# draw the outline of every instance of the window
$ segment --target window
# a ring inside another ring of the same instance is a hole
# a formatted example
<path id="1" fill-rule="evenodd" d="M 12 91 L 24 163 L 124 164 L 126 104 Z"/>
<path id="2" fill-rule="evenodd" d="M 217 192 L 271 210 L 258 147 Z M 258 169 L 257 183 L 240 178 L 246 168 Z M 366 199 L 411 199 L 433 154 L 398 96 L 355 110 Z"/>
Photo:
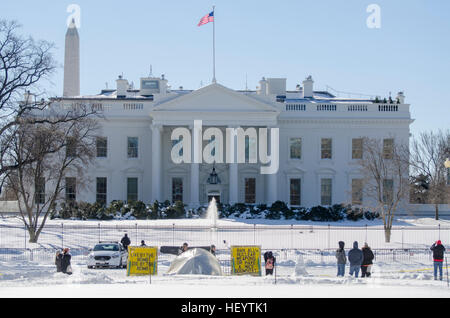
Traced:
<path id="1" fill-rule="evenodd" d="M 245 203 L 249 204 L 253 204 L 256 203 L 256 179 L 254 178 L 245 178 Z"/>
<path id="2" fill-rule="evenodd" d="M 301 179 L 290 179 L 290 205 L 295 206 L 300 206 L 301 204 Z"/>
<path id="3" fill-rule="evenodd" d="M 362 159 L 363 157 L 363 140 L 362 138 L 358 138 L 356 139 L 352 139 L 352 159 Z"/>
<path id="4" fill-rule="evenodd" d="M 183 141 L 183 138 L 181 137 L 177 140 L 171 140 L 172 144 L 172 149 L 179 143 Z M 180 157 L 184 156 L 183 155 L 183 147 L 181 147 L 178 154 L 179 154 Z"/>
<path id="5" fill-rule="evenodd" d="M 72 137 L 68 137 L 66 140 L 66 156 L 69 157 L 75 157 L 77 152 L 77 148 L 76 139 Z"/>
<path id="6" fill-rule="evenodd" d="M 352 204 L 355 205 L 361 205 L 363 200 L 363 180 L 361 179 L 352 179 Z"/>
<path id="7" fill-rule="evenodd" d="M 392 159 L 393 157 L 393 151 L 394 143 L 394 139 L 384 139 L 383 142 L 383 155 L 384 159 Z"/>
<path id="8" fill-rule="evenodd" d="M 383 202 L 386 204 L 391 204 L 393 199 L 393 179 L 384 179 L 383 182 Z"/>
<path id="9" fill-rule="evenodd" d="M 332 203 L 332 179 L 326 178 L 322 179 L 321 180 L 321 205 L 331 205 Z"/>
<path id="10" fill-rule="evenodd" d="M 97 157 L 98 158 L 106 158 L 107 156 L 107 137 L 97 137 L 96 141 Z"/>
<path id="11" fill-rule="evenodd" d="M 128 154 L 128 158 L 138 158 L 138 137 L 128 137 L 128 151 L 127 149 Z"/>
<path id="12" fill-rule="evenodd" d="M 45 204 L 45 178 L 41 177 L 37 177 L 35 181 L 35 204 L 39 205 L 40 204 Z"/>
<path id="13" fill-rule="evenodd" d="M 330 138 L 322 138 L 321 143 L 321 159 L 331 159 L 332 157 L 332 139 Z"/>
<path id="14" fill-rule="evenodd" d="M 127 181 L 127 201 L 129 202 L 138 200 L 138 178 L 128 178 Z"/>
<path id="15" fill-rule="evenodd" d="M 180 201 L 183 202 L 183 182 L 182 178 L 172 178 L 172 202 Z"/>
<path id="16" fill-rule="evenodd" d="M 290 159 L 301 159 L 302 149 L 302 138 L 290 138 Z"/>
<path id="17" fill-rule="evenodd" d="M 76 178 L 72 177 L 69 177 L 65 179 L 65 191 L 66 201 L 71 202 L 77 201 L 76 200 Z"/>
<path id="18" fill-rule="evenodd" d="M 96 179 L 96 202 L 98 202 L 106 205 L 107 199 L 107 178 L 103 177 L 100 177 Z"/>

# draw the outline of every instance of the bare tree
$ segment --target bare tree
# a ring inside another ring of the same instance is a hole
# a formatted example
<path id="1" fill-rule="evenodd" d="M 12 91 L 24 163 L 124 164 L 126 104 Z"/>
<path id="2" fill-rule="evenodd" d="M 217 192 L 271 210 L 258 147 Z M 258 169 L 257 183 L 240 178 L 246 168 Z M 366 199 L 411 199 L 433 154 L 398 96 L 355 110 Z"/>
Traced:
<path id="1" fill-rule="evenodd" d="M 400 144 L 396 144 L 393 139 L 386 140 L 365 138 L 363 141 L 363 158 L 358 161 L 361 176 L 363 177 L 362 182 L 364 201 L 363 205 L 370 209 L 378 211 L 383 221 L 386 242 L 390 242 L 392 225 L 394 220 L 395 213 L 402 204 L 407 202 L 409 192 L 408 161 L 409 157 L 407 145 Z"/>
<path id="2" fill-rule="evenodd" d="M 14 171 L 8 174 L 7 185 L 14 193 L 18 200 L 20 216 L 29 234 L 30 242 L 36 243 L 49 215 L 59 200 L 64 200 L 65 178 L 75 176 L 79 185 L 87 181 L 85 173 L 86 169 L 95 157 L 96 151 L 96 135 L 99 123 L 93 118 L 85 118 L 78 121 L 36 124 L 24 123 L 16 133 L 11 141 L 14 152 L 14 161 L 28 163 L 19 165 Z M 33 158 L 33 162 L 28 162 L 29 157 Z"/>
<path id="3" fill-rule="evenodd" d="M 41 84 L 45 81 L 49 81 L 55 70 L 57 65 L 52 55 L 53 44 L 46 41 L 35 41 L 30 37 L 26 38 L 18 34 L 19 24 L 14 21 L 10 22 L 0 19 L 0 152 L 0 178 L 1 184 L 5 181 L 9 172 L 17 170 L 22 164 L 26 165 L 41 158 L 35 158 L 31 152 L 26 158 L 14 158 L 15 145 L 14 141 L 19 129 L 25 125 L 29 126 L 34 124 L 38 125 L 45 123 L 51 124 L 66 123 L 89 117 L 96 113 L 89 107 L 80 107 L 74 110 L 68 110 L 64 113 L 42 116 L 48 113 L 51 107 L 50 102 L 45 100 L 46 93 Z M 47 149 L 50 153 L 60 150 L 51 147 Z"/>
<path id="4" fill-rule="evenodd" d="M 435 219 L 439 221 L 439 204 L 443 204 L 448 202 L 450 195 L 450 188 L 446 184 L 446 169 L 444 165 L 445 161 L 450 155 L 450 131 L 444 132 L 440 130 L 435 133 L 433 131 L 420 133 L 418 137 L 414 138 L 411 144 L 411 172 L 413 176 L 422 176 L 426 181 L 426 203 L 434 204 L 435 208 Z"/>

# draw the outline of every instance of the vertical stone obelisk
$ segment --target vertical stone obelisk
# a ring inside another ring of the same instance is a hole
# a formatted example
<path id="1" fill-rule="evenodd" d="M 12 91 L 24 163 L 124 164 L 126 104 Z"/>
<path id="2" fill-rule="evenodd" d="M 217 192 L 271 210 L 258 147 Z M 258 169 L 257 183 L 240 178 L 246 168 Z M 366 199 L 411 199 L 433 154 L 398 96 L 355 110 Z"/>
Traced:
<path id="1" fill-rule="evenodd" d="M 63 97 L 80 96 L 80 56 L 79 37 L 75 22 L 75 20 L 73 19 L 67 30 L 65 38 L 65 49 L 64 72 L 64 80 Z"/>

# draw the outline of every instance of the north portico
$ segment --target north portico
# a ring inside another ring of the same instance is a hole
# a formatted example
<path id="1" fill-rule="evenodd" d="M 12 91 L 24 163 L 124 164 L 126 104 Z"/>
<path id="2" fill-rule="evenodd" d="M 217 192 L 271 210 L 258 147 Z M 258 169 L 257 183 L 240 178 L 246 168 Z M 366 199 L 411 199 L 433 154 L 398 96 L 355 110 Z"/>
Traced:
<path id="1" fill-rule="evenodd" d="M 210 128 L 221 130 L 224 146 L 232 137 L 235 149 L 238 144 L 237 136 L 231 136 L 226 133 L 227 128 L 269 128 L 277 126 L 277 118 L 280 112 L 276 104 L 239 93 L 215 83 L 185 95 L 156 103 L 150 112 L 152 137 L 152 198 L 159 201 L 167 199 L 171 200 L 174 189 L 173 180 L 182 180 L 183 195 L 183 201 L 191 206 L 196 206 L 207 203 L 210 198 L 214 197 L 224 203 L 234 204 L 241 201 L 245 193 L 245 181 L 239 177 L 251 176 L 258 180 L 258 203 L 273 203 L 276 199 L 277 186 L 275 177 L 268 175 L 260 175 L 259 164 L 247 163 L 237 164 L 237 151 L 233 154 L 227 153 L 226 149 L 212 148 L 214 152 L 221 152 L 219 162 L 201 163 L 174 163 L 168 155 L 172 149 L 163 140 L 163 135 L 171 136 L 174 129 L 184 127 L 191 132 L 192 140 L 196 138 L 194 130 L 194 122 L 201 120 L 202 124 L 202 130 L 197 138 L 201 138 L 201 157 L 205 147 L 211 141 L 202 134 Z M 218 177 L 213 180 L 208 180 L 214 170 Z M 169 180 L 169 187 L 162 186 L 167 183 L 162 180 Z M 275 193 L 266 197 L 262 193 Z M 228 160 L 232 155 L 235 160 Z M 163 160 L 167 156 L 168 160 Z M 225 163 L 231 161 L 235 163 Z"/>

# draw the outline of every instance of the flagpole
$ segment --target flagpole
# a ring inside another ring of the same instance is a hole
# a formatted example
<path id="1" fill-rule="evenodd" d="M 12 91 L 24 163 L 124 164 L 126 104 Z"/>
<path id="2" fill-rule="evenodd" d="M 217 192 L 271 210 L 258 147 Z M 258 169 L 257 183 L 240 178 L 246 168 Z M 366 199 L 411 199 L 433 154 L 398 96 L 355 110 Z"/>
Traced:
<path id="1" fill-rule="evenodd" d="M 213 77 L 212 82 L 215 83 L 216 83 L 215 68 L 215 6 L 213 6 L 213 40 Z"/>

